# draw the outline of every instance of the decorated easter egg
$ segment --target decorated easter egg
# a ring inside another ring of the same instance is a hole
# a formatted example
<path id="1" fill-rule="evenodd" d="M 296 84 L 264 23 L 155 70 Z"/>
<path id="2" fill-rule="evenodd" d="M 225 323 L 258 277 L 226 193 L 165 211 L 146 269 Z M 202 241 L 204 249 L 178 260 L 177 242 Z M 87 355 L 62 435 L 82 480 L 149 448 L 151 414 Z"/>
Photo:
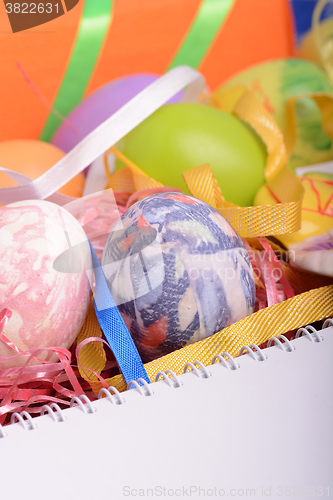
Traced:
<path id="1" fill-rule="evenodd" d="M 109 288 L 144 362 L 157 358 L 179 348 L 207 337 L 253 312 L 255 297 L 255 287 L 253 273 L 248 254 L 244 247 L 241 239 L 227 221 L 214 209 L 206 203 L 191 196 L 178 193 L 162 193 L 150 196 L 136 203 L 124 213 L 111 232 L 103 252 L 102 264 Z"/>
<path id="2" fill-rule="evenodd" d="M 64 152 L 58 148 L 48 143 L 42 141 L 41 140 L 13 140 L 0 142 L 0 166 L 9 169 L 27 176 L 34 180 L 43 174 L 66 155 Z M 60 193 L 76 197 L 82 196 L 85 180 L 84 174 L 80 173 L 59 189 Z M 0 188 L 16 186 L 16 182 L 3 172 L 0 171 Z"/>
<path id="3" fill-rule="evenodd" d="M 244 90 L 251 90 L 273 116 L 284 135 L 287 130 L 287 109 L 286 104 L 288 100 L 299 95 L 317 92 L 325 92 L 333 94 L 333 89 L 323 69 L 309 61 L 294 58 L 269 61 L 252 67 L 234 76 L 214 93 L 214 101 L 223 109 L 230 112 Z M 322 114 L 316 102 L 310 97 L 302 98 L 296 101 L 296 139 L 294 148 L 290 159 L 294 167 L 327 161 L 333 158 L 333 144 L 331 140 L 322 128 Z"/>
<path id="4" fill-rule="evenodd" d="M 289 261 L 293 266 L 322 275 L 328 276 L 333 278 L 333 224 L 332 229 L 328 232 L 317 236 L 311 237 L 299 242 L 293 244 L 289 246 L 289 251 L 288 253 Z"/>
<path id="5" fill-rule="evenodd" d="M 85 233 L 78 222 L 66 209 L 47 201 L 34 200 L 13 203 L 0 208 L 0 309 L 8 308 L 12 314 L 3 332 L 4 336 L 23 351 L 34 348 L 55 347 L 69 348 L 78 334 L 87 315 L 91 296 L 89 277 L 92 268 L 89 247 Z M 0 371 L 11 366 L 22 366 L 28 359 L 23 355 L 15 359 L 0 362 Z M 18 354 L 0 339 L 0 358 L 8 358 Z M 57 355 L 49 351 L 43 351 L 34 356 L 40 359 L 58 361 Z M 78 252 L 70 252 L 69 244 Z"/>
<path id="6" fill-rule="evenodd" d="M 287 248 L 291 245 L 302 241 L 306 239 L 321 235 L 330 231 L 333 227 L 333 176 L 325 173 L 316 172 L 314 173 L 308 173 L 300 178 L 304 190 L 304 194 L 302 202 L 301 229 L 294 233 L 279 235 L 277 237 Z M 271 195 L 267 185 L 263 185 L 259 190 L 255 198 L 255 205 L 271 205 L 276 204 L 278 200 Z"/>
<path id="7" fill-rule="evenodd" d="M 264 172 L 267 154 L 266 149 L 261 140 L 248 126 L 232 115 L 204 105 L 188 103 L 177 103 L 163 106 L 141 123 L 125 137 L 120 146 L 124 155 L 137 165 L 148 175 L 166 186 L 176 187 L 188 194 L 187 188 L 182 176 L 182 172 L 203 164 L 209 164 L 226 200 L 242 206 L 247 206 L 252 204 L 256 192 L 264 182 Z M 123 165 L 118 159 L 116 166 Z"/>

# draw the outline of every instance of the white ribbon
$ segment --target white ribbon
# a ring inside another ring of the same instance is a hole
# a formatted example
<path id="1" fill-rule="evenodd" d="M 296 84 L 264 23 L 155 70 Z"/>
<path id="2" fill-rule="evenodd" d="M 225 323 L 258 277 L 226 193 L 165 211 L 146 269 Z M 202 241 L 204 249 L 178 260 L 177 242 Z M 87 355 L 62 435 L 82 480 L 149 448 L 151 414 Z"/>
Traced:
<path id="1" fill-rule="evenodd" d="M 94 130 L 79 143 L 64 157 L 45 173 L 33 181 L 22 174 L 16 174 L 5 169 L 7 173 L 21 185 L 13 187 L 9 187 L 0 189 L 0 205 L 4 205 L 18 201 L 30 199 L 47 199 L 58 204 L 63 205 L 73 199 L 55 192 L 59 189 L 111 147 L 181 90 L 187 87 L 184 93 L 183 102 L 196 102 L 205 89 L 205 81 L 203 76 L 198 72 L 187 66 L 180 66 L 171 70 L 152 83 L 114 114 Z"/>
<path id="2" fill-rule="evenodd" d="M 108 181 L 105 168 L 104 155 L 98 157 L 90 166 L 87 175 L 85 183 L 83 192 L 83 196 L 85 196 L 106 189 Z M 109 151 L 106 156 L 107 166 L 110 173 L 110 165 L 112 169 L 111 173 L 113 173 L 115 168 L 115 155 Z"/>
<path id="3" fill-rule="evenodd" d="M 26 186 L 35 182 L 31 178 L 22 174 L 0 166 L 0 171 L 4 172 L 18 184 L 21 186 Z M 47 198 L 47 200 L 62 206 L 71 202 L 77 198 L 73 197 L 59 193 L 55 193 Z M 10 188 L 0 188 L 0 200 L 1 198 L 1 191 L 3 190 L 12 189 Z"/>

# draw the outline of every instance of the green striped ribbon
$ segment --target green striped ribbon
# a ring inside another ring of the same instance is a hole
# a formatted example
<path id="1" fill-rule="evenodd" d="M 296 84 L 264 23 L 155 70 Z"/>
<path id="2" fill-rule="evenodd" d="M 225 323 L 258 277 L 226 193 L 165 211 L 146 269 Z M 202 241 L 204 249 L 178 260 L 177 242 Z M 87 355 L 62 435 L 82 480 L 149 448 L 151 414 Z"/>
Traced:
<path id="1" fill-rule="evenodd" d="M 61 115 L 66 116 L 80 103 L 91 78 L 94 69 L 110 24 L 113 0 L 85 0 L 82 16 L 77 37 L 67 69 L 53 106 Z M 186 65 L 197 68 L 210 48 L 219 30 L 233 6 L 236 0 L 203 0 L 190 29 L 185 39 L 168 69 L 181 65 Z M 61 119 L 51 112 L 39 139 L 49 141 L 58 127 L 61 123 Z"/>
<path id="2" fill-rule="evenodd" d="M 181 65 L 187 65 L 197 69 L 210 48 L 219 30 L 233 6 L 236 0 L 203 0 L 190 29 L 184 41 L 170 65 L 168 69 Z"/>
<path id="3" fill-rule="evenodd" d="M 88 85 L 99 55 L 111 21 L 111 15 L 113 0 L 85 0 L 85 3 L 76 40 L 72 53 L 71 58 L 64 77 L 53 106 L 56 110 L 64 116 L 68 115 L 81 101 L 85 91 Z M 51 112 L 43 129 L 40 139 L 45 141 L 49 141 L 60 124 L 62 120 Z"/>

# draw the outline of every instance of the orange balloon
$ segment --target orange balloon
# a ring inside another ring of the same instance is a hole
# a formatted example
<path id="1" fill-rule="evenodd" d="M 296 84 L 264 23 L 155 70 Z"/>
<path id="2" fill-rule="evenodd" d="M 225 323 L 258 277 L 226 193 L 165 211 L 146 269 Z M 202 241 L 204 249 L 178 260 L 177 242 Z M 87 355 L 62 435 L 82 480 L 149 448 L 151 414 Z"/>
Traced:
<path id="1" fill-rule="evenodd" d="M 65 156 L 64 152 L 55 146 L 51 144 L 37 140 L 13 140 L 0 142 L 0 166 L 17 172 L 27 176 L 34 180 L 40 176 Z M 82 196 L 85 182 L 85 176 L 81 172 L 59 189 L 60 193 L 76 197 Z M 17 185 L 15 181 L 10 178 L 6 173 L 0 171 L 0 188 L 7 187 L 12 187 Z"/>

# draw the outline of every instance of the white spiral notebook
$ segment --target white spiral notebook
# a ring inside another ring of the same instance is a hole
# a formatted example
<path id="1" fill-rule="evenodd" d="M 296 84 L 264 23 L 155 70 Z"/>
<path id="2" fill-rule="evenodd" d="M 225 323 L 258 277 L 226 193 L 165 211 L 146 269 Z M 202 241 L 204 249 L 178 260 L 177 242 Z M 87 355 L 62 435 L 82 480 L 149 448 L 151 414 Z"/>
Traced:
<path id="1" fill-rule="evenodd" d="M 290 342 L 275 340 L 269 348 L 206 367 L 196 368 L 179 376 L 165 379 L 148 386 L 138 386 L 129 391 L 87 404 L 45 414 L 31 420 L 24 419 L 0 430 L 0 499 L 78 499 L 165 498 L 173 497 L 197 499 L 230 497 L 239 498 L 330 498 L 333 494 L 333 326 L 317 332 L 311 328 L 302 331 L 304 335 Z"/>

